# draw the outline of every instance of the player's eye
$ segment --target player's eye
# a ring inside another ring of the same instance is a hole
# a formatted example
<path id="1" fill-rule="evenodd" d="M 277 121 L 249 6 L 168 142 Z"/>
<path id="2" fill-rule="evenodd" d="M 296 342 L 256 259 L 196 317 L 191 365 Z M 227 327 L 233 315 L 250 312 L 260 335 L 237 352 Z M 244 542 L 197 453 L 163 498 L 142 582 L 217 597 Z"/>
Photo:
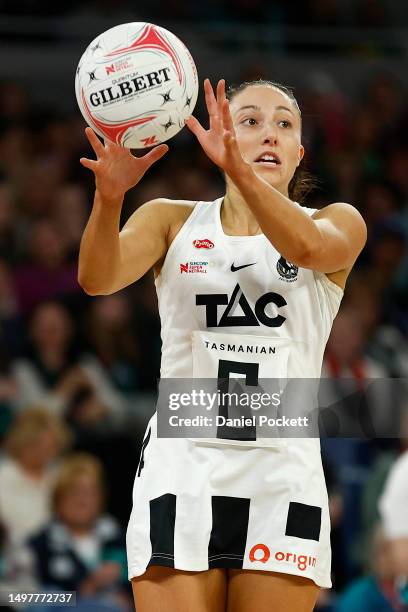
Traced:
<path id="1" fill-rule="evenodd" d="M 254 126 L 252 125 L 257 125 L 258 123 L 256 119 L 252 117 L 249 118 L 245 119 L 241 122 L 241 123 L 245 125 L 249 125 Z"/>
<path id="2" fill-rule="evenodd" d="M 291 122 L 287 120 L 281 120 L 280 122 L 279 120 L 279 125 L 280 125 L 284 124 L 283 125 L 284 128 L 288 128 L 292 126 Z"/>

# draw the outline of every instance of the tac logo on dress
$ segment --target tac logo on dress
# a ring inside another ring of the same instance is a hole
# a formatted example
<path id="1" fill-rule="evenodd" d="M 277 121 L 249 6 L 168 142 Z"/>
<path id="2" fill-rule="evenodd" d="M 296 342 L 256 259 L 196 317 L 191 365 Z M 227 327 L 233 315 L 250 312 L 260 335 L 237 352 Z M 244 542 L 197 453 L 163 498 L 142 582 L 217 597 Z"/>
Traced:
<path id="1" fill-rule="evenodd" d="M 210 240 L 206 238 L 207 239 L 199 239 L 193 240 L 193 244 L 197 249 L 203 248 L 210 249 L 214 248 L 214 243 Z"/>
<path id="2" fill-rule="evenodd" d="M 196 306 L 205 306 L 206 324 L 207 327 L 256 326 L 264 325 L 268 327 L 281 327 L 286 319 L 285 316 L 278 314 L 272 316 L 265 310 L 269 304 L 274 304 L 277 309 L 286 306 L 287 303 L 283 296 L 274 292 L 267 292 L 259 297 L 252 308 L 249 302 L 238 283 L 237 283 L 229 300 L 228 294 L 196 294 Z M 225 308 L 219 320 L 218 321 L 219 311 L 218 306 Z M 233 314 L 239 305 L 241 313 Z"/>
<path id="3" fill-rule="evenodd" d="M 281 256 L 277 263 L 276 268 L 279 274 L 281 279 L 291 283 L 297 279 L 298 270 L 298 266 L 295 265 L 289 262 L 283 257 Z"/>

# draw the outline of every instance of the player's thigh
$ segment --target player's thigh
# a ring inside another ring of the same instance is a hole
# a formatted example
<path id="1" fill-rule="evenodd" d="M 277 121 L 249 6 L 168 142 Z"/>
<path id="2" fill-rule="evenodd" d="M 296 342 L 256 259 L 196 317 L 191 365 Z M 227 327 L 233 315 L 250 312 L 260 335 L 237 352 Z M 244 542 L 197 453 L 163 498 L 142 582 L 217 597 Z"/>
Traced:
<path id="1" fill-rule="evenodd" d="M 137 612 L 225 612 L 227 592 L 227 569 L 218 568 L 197 572 L 184 571 L 166 567 L 153 565 L 149 567 L 143 575 L 132 579 L 133 593 Z"/>
<path id="2" fill-rule="evenodd" d="M 320 588 L 311 580 L 303 577 L 280 573 L 249 570 L 242 570 L 228 569 L 228 577 L 227 612 L 272 612 L 311 612 L 314 608 Z"/>

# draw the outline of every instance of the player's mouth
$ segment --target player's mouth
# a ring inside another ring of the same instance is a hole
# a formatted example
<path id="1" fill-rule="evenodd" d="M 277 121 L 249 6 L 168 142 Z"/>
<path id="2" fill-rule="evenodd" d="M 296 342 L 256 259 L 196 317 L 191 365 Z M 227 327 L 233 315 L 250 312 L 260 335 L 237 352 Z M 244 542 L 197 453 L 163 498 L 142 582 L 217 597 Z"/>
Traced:
<path id="1" fill-rule="evenodd" d="M 263 152 L 255 161 L 256 164 L 271 168 L 273 168 L 277 167 L 281 165 L 281 161 L 278 155 L 274 152 Z"/>

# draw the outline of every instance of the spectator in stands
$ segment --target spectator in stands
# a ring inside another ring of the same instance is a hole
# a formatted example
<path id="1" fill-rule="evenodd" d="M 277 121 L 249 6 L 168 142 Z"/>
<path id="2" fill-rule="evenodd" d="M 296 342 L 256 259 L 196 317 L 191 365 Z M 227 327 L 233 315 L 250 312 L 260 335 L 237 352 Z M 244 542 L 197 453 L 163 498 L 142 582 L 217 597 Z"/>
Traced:
<path id="1" fill-rule="evenodd" d="M 39 303 L 44 300 L 66 296 L 80 291 L 77 281 L 77 265 L 67 261 L 68 255 L 65 238 L 51 220 L 43 219 L 34 222 L 29 228 L 30 235 L 29 240 L 29 260 L 17 267 L 15 276 L 16 290 L 20 312 L 26 315 Z"/>
<path id="2" fill-rule="evenodd" d="M 38 305 L 32 316 L 29 329 L 31 344 L 28 358 L 17 359 L 12 365 L 18 388 L 18 404 L 20 408 L 39 402 L 59 414 L 65 414 L 66 410 L 76 404 L 77 398 L 84 395 L 96 397 L 99 402 L 97 420 L 110 417 L 113 421 L 120 421 L 122 417 L 122 401 L 112 388 L 99 365 L 93 360 L 80 355 L 74 346 L 75 330 L 72 319 L 67 309 L 57 302 L 46 302 Z"/>
<path id="3" fill-rule="evenodd" d="M 322 454 L 336 472 L 339 489 L 342 493 L 344 501 L 342 522 L 339 528 L 338 549 L 342 557 L 342 562 L 337 564 L 341 568 L 343 573 L 338 579 L 341 584 L 350 579 L 360 568 L 360 561 L 356 554 L 356 542 L 361 526 L 360 516 L 357 510 L 363 486 L 369 472 L 371 464 L 378 451 L 375 442 L 370 441 L 396 422 L 392 418 L 394 406 L 390 387 L 384 379 L 387 375 L 387 371 L 382 365 L 366 355 L 365 351 L 369 330 L 365 318 L 361 318 L 359 310 L 346 303 L 340 310 L 335 320 L 327 346 L 322 371 L 323 382 L 321 387 L 320 404 L 323 408 L 321 415 Z M 381 385 L 372 384 L 373 379 L 381 379 Z"/>
<path id="4" fill-rule="evenodd" d="M 70 441 L 70 435 L 66 427 L 58 419 L 43 408 L 33 408 L 25 411 L 17 417 L 10 429 L 4 443 L 6 456 L 0 463 L 0 521 L 5 529 L 10 542 L 20 541 L 40 528 L 46 523 L 50 515 L 50 494 L 55 471 L 55 462 L 59 455 L 67 446 Z"/>
<path id="5" fill-rule="evenodd" d="M 116 388 L 126 393 L 137 391 L 140 387 L 140 368 L 142 360 L 141 349 L 137 336 L 129 299 L 122 293 L 113 295 L 103 296 L 93 302 L 89 311 L 87 330 L 93 351 L 96 355 L 100 364 Z"/>
<path id="6" fill-rule="evenodd" d="M 67 458 L 62 465 L 56 478 L 52 496 L 53 518 L 41 531 L 30 538 L 27 544 L 27 554 L 23 561 L 24 571 L 31 574 L 37 581 L 39 588 L 47 588 L 65 591 L 77 591 L 79 598 L 88 597 L 101 598 L 102 602 L 112 600 L 121 609 L 126 609 L 130 601 L 129 596 L 124 535 L 115 520 L 104 512 L 105 498 L 105 488 L 102 467 L 97 459 L 85 453 L 76 453 Z"/>
<path id="7" fill-rule="evenodd" d="M 56 195 L 56 201 L 55 206 L 52 212 L 52 217 L 57 227 L 64 228 L 64 240 L 67 248 L 68 258 L 72 261 L 76 260 L 78 250 L 80 241 L 87 218 L 87 205 L 88 201 L 86 192 L 82 185 L 71 183 L 66 183 L 59 188 Z"/>
<path id="8" fill-rule="evenodd" d="M 406 387 L 404 388 L 405 380 L 401 381 L 396 380 L 392 383 L 397 385 L 401 395 L 405 398 L 405 406 L 403 403 L 399 421 L 396 424 L 395 432 L 402 437 L 388 441 L 394 443 L 389 448 L 382 451 L 375 460 L 371 466 L 370 472 L 364 484 L 360 503 L 362 522 L 362 528 L 358 538 L 359 544 L 359 549 L 365 568 L 369 565 L 367 561 L 371 553 L 368 545 L 372 538 L 376 525 L 382 520 L 379 505 L 379 501 L 383 493 L 384 488 L 394 464 L 400 455 L 403 455 L 408 449 L 408 402 L 406 396 Z"/>
<path id="9" fill-rule="evenodd" d="M 381 497 L 379 501 L 379 510 L 383 523 L 385 535 L 390 542 L 390 561 L 396 575 L 408 580 L 408 519 L 407 515 L 408 499 L 408 450 L 405 450 L 396 460 L 391 468 Z"/>
<path id="10" fill-rule="evenodd" d="M 371 610 L 377 612 L 403 612 L 405 608 L 395 580 L 395 573 L 392 564 L 392 554 L 389 542 L 385 536 L 379 524 L 372 538 L 370 570 L 368 574 L 353 581 L 341 594 L 335 606 L 335 612 L 360 612 L 364 610 Z"/>

